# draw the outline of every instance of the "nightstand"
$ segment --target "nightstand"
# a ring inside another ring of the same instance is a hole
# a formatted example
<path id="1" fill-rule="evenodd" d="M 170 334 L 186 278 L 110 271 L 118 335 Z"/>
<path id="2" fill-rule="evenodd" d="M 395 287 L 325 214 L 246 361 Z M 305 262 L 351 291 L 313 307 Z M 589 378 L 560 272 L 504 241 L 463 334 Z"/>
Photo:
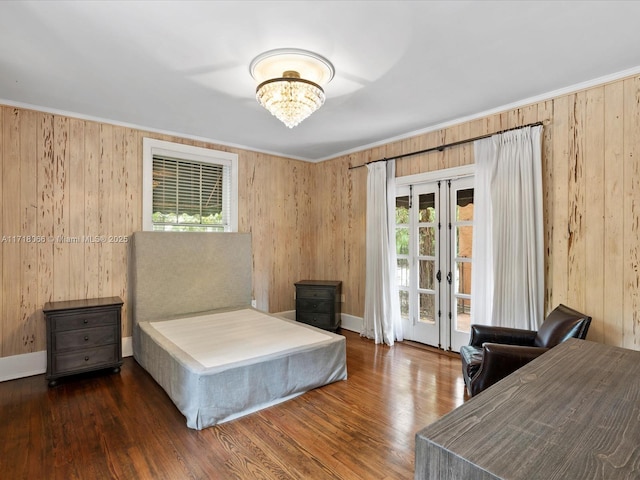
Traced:
<path id="1" fill-rule="evenodd" d="M 306 280 L 295 283 L 296 293 L 296 321 L 312 325 L 316 327 L 335 332 L 341 326 L 341 281 L 329 281 Z"/>
<path id="2" fill-rule="evenodd" d="M 45 315 L 47 334 L 47 371 L 46 376 L 50 386 L 56 385 L 59 378 L 89 371 L 112 368 L 114 373 L 118 373 L 122 364 L 121 329 L 121 309 L 124 302 L 118 297 L 81 300 L 49 302 L 44 305 L 43 311 Z"/>

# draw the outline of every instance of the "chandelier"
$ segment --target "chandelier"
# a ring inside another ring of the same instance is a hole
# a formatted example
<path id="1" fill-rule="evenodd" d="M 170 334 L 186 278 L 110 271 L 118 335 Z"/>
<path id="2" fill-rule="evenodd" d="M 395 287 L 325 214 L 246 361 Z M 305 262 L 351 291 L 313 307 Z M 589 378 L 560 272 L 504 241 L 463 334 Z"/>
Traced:
<path id="1" fill-rule="evenodd" d="M 276 49 L 261 54 L 252 61 L 250 67 L 251 74 L 255 80 L 259 82 L 256 91 L 256 98 L 259 104 L 265 108 L 288 127 L 292 128 L 308 117 L 324 104 L 325 96 L 322 86 L 330 81 L 334 75 L 333 65 L 326 59 L 317 54 L 305 50 L 293 49 Z"/>

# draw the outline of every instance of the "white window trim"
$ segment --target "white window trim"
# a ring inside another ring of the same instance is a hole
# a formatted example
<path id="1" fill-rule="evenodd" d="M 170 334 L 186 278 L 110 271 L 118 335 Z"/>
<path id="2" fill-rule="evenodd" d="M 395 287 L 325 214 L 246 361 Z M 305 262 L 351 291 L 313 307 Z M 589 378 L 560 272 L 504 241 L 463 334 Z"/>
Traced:
<path id="1" fill-rule="evenodd" d="M 230 224 L 230 231 L 238 232 L 238 155 L 233 153 L 220 151 L 148 138 L 143 138 L 143 206 L 142 210 L 143 218 L 142 226 L 144 231 L 153 231 L 152 219 L 153 185 L 153 155 L 165 156 L 178 159 L 195 161 L 204 163 L 228 165 L 231 167 Z"/>
<path id="2" fill-rule="evenodd" d="M 475 164 L 461 166 L 410 175 L 400 177 L 396 177 L 396 186 L 415 185 L 422 183 L 426 183 L 440 180 L 455 179 L 461 177 L 471 176 L 475 174 Z"/>

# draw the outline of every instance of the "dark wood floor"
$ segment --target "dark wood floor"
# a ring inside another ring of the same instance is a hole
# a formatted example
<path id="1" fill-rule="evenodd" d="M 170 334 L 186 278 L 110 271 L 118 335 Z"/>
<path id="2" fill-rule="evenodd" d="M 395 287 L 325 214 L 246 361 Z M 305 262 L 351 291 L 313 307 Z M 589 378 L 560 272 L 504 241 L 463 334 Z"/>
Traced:
<path id="1" fill-rule="evenodd" d="M 465 398 L 459 359 L 403 344 L 394 347 L 378 346 L 352 332 L 342 331 L 347 339 L 348 379 L 314 390 L 287 402 L 230 422 L 200 431 L 188 429 L 184 419 L 164 392 L 132 358 L 125 359 L 121 374 L 98 374 L 63 381 L 58 387 L 48 389 L 43 375 L 0 383 L 0 477 L 10 479 L 321 479 L 411 479 L 414 471 L 414 438 L 416 431 L 461 404 Z"/>

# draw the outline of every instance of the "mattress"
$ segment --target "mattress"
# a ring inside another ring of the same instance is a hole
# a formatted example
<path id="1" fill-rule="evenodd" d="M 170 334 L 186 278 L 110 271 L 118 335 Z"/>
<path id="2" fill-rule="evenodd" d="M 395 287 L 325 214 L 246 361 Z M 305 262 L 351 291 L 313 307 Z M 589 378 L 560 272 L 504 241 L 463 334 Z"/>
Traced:
<path id="1" fill-rule="evenodd" d="M 189 428 L 200 429 L 227 421 L 286 400 L 312 389 L 346 378 L 346 342 L 344 337 L 303 324 L 264 313 L 249 307 L 213 312 L 168 320 L 138 322 L 138 345 L 135 354 L 138 361 L 164 389 L 185 417 Z"/>

